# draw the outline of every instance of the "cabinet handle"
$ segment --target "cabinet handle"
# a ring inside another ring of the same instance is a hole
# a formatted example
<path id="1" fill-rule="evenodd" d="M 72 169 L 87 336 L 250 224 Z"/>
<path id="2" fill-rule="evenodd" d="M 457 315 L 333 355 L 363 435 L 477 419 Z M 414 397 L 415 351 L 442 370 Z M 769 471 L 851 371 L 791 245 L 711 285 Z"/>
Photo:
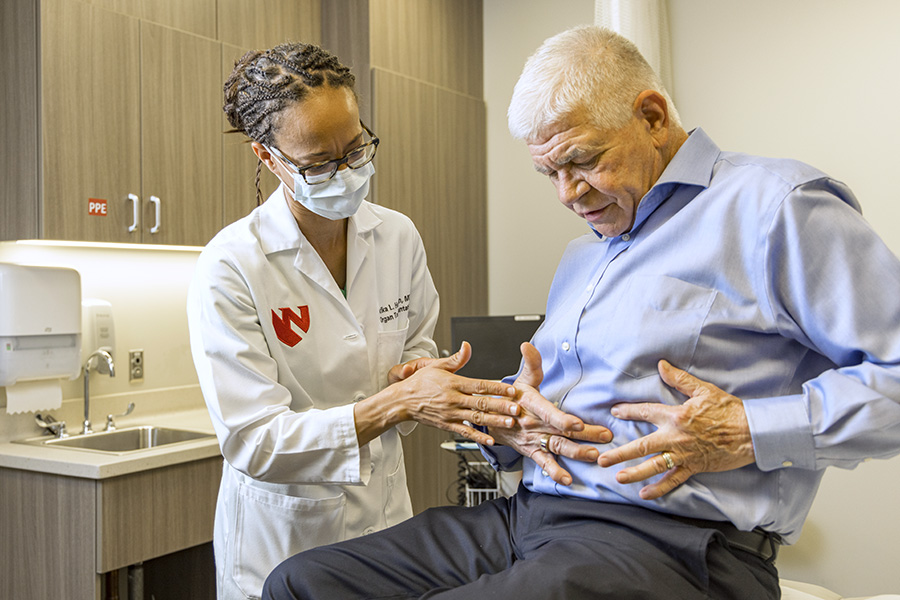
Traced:
<path id="1" fill-rule="evenodd" d="M 128 199 L 132 204 L 133 216 L 133 220 L 132 224 L 128 228 L 128 232 L 133 232 L 138 229 L 139 221 L 139 207 L 140 201 L 138 196 L 134 194 L 128 194 Z"/>
<path id="2" fill-rule="evenodd" d="M 159 231 L 161 222 L 161 203 L 160 198 L 154 196 L 150 196 L 150 202 L 154 205 L 155 215 L 155 225 L 149 230 L 151 234 L 155 234 Z"/>

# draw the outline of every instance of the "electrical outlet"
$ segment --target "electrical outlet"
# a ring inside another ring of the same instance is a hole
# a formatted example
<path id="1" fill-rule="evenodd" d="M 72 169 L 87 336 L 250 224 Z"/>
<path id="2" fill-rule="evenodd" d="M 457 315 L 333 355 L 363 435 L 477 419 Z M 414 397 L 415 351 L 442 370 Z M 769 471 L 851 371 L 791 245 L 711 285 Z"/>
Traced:
<path id="1" fill-rule="evenodd" d="M 134 382 L 139 382 L 143 380 L 144 374 L 144 365 L 143 350 L 129 350 L 129 381 Z"/>

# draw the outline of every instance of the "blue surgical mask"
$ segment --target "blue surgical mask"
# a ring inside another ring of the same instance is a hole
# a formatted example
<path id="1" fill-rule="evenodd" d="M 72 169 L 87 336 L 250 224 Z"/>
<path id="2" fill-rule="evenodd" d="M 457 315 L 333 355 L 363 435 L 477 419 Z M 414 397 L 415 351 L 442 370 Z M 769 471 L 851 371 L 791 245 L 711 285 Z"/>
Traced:
<path id="1" fill-rule="evenodd" d="M 294 200 L 312 212 L 330 220 L 339 220 L 347 218 L 355 214 L 368 193 L 370 179 L 375 172 L 374 166 L 371 162 L 357 169 L 343 168 L 337 170 L 333 177 L 325 182 L 311 185 L 306 182 L 301 175 L 289 167 L 285 167 L 293 173 L 294 193 Z M 274 153 L 271 154 L 284 166 L 284 162 Z"/>

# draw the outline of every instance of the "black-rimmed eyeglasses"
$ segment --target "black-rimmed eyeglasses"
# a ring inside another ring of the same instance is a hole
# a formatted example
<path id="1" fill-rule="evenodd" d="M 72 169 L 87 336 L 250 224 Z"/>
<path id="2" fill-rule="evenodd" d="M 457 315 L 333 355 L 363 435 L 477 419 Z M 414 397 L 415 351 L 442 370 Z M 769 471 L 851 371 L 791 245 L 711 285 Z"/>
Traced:
<path id="1" fill-rule="evenodd" d="M 274 147 L 268 149 L 302 176 L 305 182 L 310 185 L 323 183 L 333 178 L 339 167 L 345 164 L 352 169 L 358 169 L 371 162 L 375 155 L 380 140 L 365 124 L 360 121 L 361 126 L 371 139 L 352 150 L 342 157 L 334 160 L 319 162 L 302 167 L 298 166 L 285 156 L 281 151 Z"/>

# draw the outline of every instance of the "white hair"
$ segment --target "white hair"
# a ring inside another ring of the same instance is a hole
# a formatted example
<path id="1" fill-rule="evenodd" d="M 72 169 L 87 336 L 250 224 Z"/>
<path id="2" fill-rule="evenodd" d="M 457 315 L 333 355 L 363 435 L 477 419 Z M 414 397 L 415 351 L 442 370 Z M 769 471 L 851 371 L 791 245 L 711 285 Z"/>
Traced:
<path id="1" fill-rule="evenodd" d="M 633 43 L 613 31 L 593 26 L 580 26 L 558 34 L 546 40 L 528 60 L 515 87 L 508 111 L 508 126 L 514 138 L 525 140 L 536 140 L 544 137 L 547 129 L 562 122 L 579 111 L 585 111 L 594 126 L 606 130 L 615 130 L 625 125 L 633 115 L 633 102 L 640 93 L 648 89 L 659 92 L 667 101 L 669 121 L 680 127 L 680 120 L 671 98 L 659 78 Z"/>

